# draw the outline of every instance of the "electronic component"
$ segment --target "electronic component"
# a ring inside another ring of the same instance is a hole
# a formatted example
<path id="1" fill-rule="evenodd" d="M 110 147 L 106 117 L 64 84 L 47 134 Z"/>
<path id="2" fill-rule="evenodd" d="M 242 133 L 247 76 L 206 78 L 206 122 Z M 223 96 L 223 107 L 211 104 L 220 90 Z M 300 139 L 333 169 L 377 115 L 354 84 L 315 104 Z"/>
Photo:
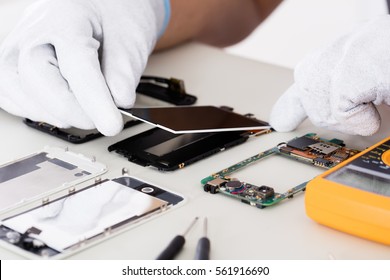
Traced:
<path id="1" fill-rule="evenodd" d="M 217 132 L 177 134 L 158 128 L 154 128 L 123 140 L 108 147 L 109 152 L 113 151 L 125 157 L 130 161 L 143 166 L 152 166 L 164 171 L 170 171 L 183 168 L 197 161 L 229 148 L 245 142 L 252 136 L 257 136 L 271 132 L 271 129 L 264 129 L 256 131 L 239 131 Z M 255 120 L 251 115 L 243 115 L 242 118 L 248 118 Z"/>
<path id="2" fill-rule="evenodd" d="M 169 79 L 160 77 L 152 76 L 142 76 L 139 84 L 138 84 L 136 92 L 157 99 L 176 105 L 190 105 L 194 104 L 197 100 L 196 96 L 191 95 L 186 92 L 183 80 L 172 78 Z"/>
<path id="3" fill-rule="evenodd" d="M 245 132 L 230 132 L 210 133 L 188 134 L 174 134 L 159 128 L 155 128 L 123 140 L 108 147 L 109 152 L 113 151 L 127 158 L 132 162 L 144 166 L 152 166 L 164 171 L 170 171 L 183 168 L 192 163 L 233 146 L 240 144 L 248 140 L 250 134 Z"/>
<path id="4" fill-rule="evenodd" d="M 307 215 L 314 220 L 322 224 L 344 232 L 375 241 L 390 245 L 390 138 L 388 138 L 371 147 L 359 154 L 324 173 L 316 177 L 307 184 L 307 190 L 305 198 L 305 206 Z M 339 158 L 345 158 L 344 154 L 336 154 L 332 157 Z"/>
<path id="5" fill-rule="evenodd" d="M 174 107 L 152 107 L 142 108 L 120 109 L 123 114 L 133 117 L 147 123 L 176 134 L 213 132 L 236 131 L 261 130 L 270 129 L 269 124 L 263 121 L 258 120 L 252 117 L 242 115 L 226 109 L 224 107 L 206 106 L 178 106 Z"/>
<path id="6" fill-rule="evenodd" d="M 29 258 L 62 258 L 107 238 L 113 234 L 125 230 L 135 223 L 146 220 L 149 216 L 164 212 L 173 206 L 183 201 L 183 197 L 136 178 L 125 176 L 110 180 L 101 180 L 99 176 L 108 170 L 105 165 L 83 155 L 74 153 L 66 149 L 47 147 L 41 151 L 28 155 L 0 166 L 0 245 Z M 95 183 L 87 186 L 85 181 L 95 179 Z M 128 174 L 123 170 L 122 175 Z"/>
<path id="7" fill-rule="evenodd" d="M 333 145 L 320 142 L 318 143 L 316 143 L 308 146 L 313 154 L 324 155 L 328 155 L 339 149 L 339 148 L 340 147 Z"/>
<path id="8" fill-rule="evenodd" d="M 296 138 L 288 142 L 288 147 L 299 150 L 305 150 L 311 145 L 318 143 L 315 139 L 314 139 L 310 137 L 304 136 L 302 137 Z"/>
<path id="9" fill-rule="evenodd" d="M 40 151 L 5 164 L 0 166 L 0 211 L 3 211 L 16 205 L 30 201 L 60 190 L 67 185 L 74 185 L 96 177 L 104 173 L 107 169 L 105 165 L 92 158 L 88 158 L 80 154 L 76 154 L 66 149 L 47 147 Z"/>
<path id="10" fill-rule="evenodd" d="M 107 238 L 126 229 L 138 222 L 143 221 L 152 215 L 164 212 L 170 207 L 179 203 L 183 200 L 181 196 L 135 178 L 126 176 L 111 180 L 103 180 L 76 191 L 70 191 L 67 195 L 47 200 L 40 205 L 28 209 L 22 207 L 19 211 L 15 210 L 12 215 L 4 217 L 0 223 L 0 244 L 30 258 L 62 258 Z"/>
<path id="11" fill-rule="evenodd" d="M 280 144 L 275 147 L 255 155 L 242 161 L 224 169 L 202 180 L 204 190 L 214 194 L 218 192 L 240 200 L 245 203 L 261 208 L 273 205 L 280 202 L 285 199 L 292 198 L 295 194 L 305 190 L 306 182 L 294 187 L 283 193 L 276 192 L 274 188 L 269 186 L 259 186 L 230 177 L 231 174 L 247 166 L 272 155 L 278 155 L 323 168 L 328 169 L 353 156 L 359 152 L 358 150 L 346 148 L 342 140 L 336 139 L 328 140 L 319 138 L 316 134 L 308 134 Z"/>
<path id="12" fill-rule="evenodd" d="M 95 129 L 91 130 L 84 130 L 76 128 L 62 129 L 52 125 L 42 122 L 36 122 L 29 119 L 24 119 L 24 123 L 28 126 L 61 139 L 74 144 L 80 144 L 88 142 L 103 136 L 100 132 Z M 124 129 L 132 127 L 143 122 L 136 120 L 132 119 L 130 120 L 125 120 Z"/>
<path id="13" fill-rule="evenodd" d="M 328 140 L 319 138 L 314 134 L 308 134 L 306 135 L 278 145 L 276 153 L 277 152 L 284 156 L 292 157 L 300 161 L 304 161 L 311 164 L 326 168 L 330 168 L 336 165 L 359 152 L 358 150 L 346 148 L 343 142 L 338 139 L 334 139 Z"/>

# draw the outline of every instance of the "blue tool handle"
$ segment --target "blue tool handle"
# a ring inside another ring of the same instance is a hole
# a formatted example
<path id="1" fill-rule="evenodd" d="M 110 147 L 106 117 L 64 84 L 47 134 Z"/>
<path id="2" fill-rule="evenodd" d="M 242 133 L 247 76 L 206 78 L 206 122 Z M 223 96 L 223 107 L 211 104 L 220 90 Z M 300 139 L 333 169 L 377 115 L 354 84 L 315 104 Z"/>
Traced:
<path id="1" fill-rule="evenodd" d="M 185 240 L 184 236 L 178 234 L 160 254 L 156 259 L 159 260 L 170 260 L 174 259 L 174 258 L 182 248 L 184 246 Z"/>
<path id="2" fill-rule="evenodd" d="M 197 260 L 209 260 L 210 244 L 210 240 L 206 237 L 201 237 L 203 238 L 199 239 L 196 249 L 195 258 Z"/>

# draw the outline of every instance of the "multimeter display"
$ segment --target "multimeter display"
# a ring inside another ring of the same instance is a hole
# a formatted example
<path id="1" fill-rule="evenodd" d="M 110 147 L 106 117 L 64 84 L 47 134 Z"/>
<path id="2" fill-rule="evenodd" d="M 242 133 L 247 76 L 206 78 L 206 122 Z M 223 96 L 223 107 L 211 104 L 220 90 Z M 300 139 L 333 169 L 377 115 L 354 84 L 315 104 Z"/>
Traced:
<path id="1" fill-rule="evenodd" d="M 366 191 L 390 197 L 390 166 L 385 163 L 384 157 L 386 157 L 386 153 L 390 148 L 390 141 L 388 141 L 362 155 L 345 166 L 333 173 L 332 173 L 325 177 L 327 179 L 344 185 L 354 187 Z"/>
<path id="2" fill-rule="evenodd" d="M 307 215 L 311 218 L 319 223 L 336 229 L 351 234 L 378 242 L 390 245 L 390 138 L 388 138 L 367 149 L 361 153 L 318 176 L 309 182 L 306 187 L 305 206 Z"/>

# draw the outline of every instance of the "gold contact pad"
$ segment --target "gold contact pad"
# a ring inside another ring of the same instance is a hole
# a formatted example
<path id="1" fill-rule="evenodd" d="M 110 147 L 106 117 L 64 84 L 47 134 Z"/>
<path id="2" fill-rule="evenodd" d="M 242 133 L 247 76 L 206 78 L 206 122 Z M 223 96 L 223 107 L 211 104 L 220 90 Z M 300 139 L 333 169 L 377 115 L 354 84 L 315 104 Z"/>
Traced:
<path id="1" fill-rule="evenodd" d="M 307 152 L 305 152 L 297 150 L 293 150 L 289 153 L 301 156 L 305 158 L 312 159 L 314 159 L 318 157 L 315 155 L 310 154 Z"/>

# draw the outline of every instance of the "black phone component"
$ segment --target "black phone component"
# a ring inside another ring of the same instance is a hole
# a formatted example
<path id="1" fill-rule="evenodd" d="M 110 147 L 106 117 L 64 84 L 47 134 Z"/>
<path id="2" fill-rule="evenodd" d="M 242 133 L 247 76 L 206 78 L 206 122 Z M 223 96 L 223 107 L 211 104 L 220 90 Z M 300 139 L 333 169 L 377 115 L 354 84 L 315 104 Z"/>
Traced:
<path id="1" fill-rule="evenodd" d="M 153 76 L 142 76 L 140 82 L 137 87 L 137 93 L 138 93 L 157 99 L 176 105 L 191 105 L 198 101 L 196 97 L 187 93 L 185 88 L 184 81 L 180 79 L 174 78 L 165 78 Z"/>
<path id="2" fill-rule="evenodd" d="M 23 122 L 28 126 L 40 131 L 56 137 L 65 141 L 75 144 L 82 144 L 104 136 L 104 135 L 95 129 L 91 130 L 84 130 L 75 128 L 65 129 L 59 128 L 55 126 L 42 122 L 36 122 L 29 119 L 24 119 Z M 140 120 L 127 120 L 124 124 L 124 129 L 132 127 L 141 123 L 142 123 Z"/>
<path id="3" fill-rule="evenodd" d="M 125 157 L 132 162 L 144 166 L 151 166 L 163 171 L 170 171 L 183 168 L 188 165 L 219 152 L 223 151 L 229 148 L 246 142 L 250 137 L 254 137 L 269 133 L 273 131 L 266 122 L 257 119 L 250 113 L 245 115 L 239 115 L 241 119 L 246 119 L 251 122 L 264 126 L 266 128 L 247 131 L 240 131 L 238 130 L 230 131 L 188 133 L 173 133 L 167 130 L 156 127 L 139 134 L 123 140 L 108 147 L 109 152 L 113 151 Z M 216 109 L 220 112 L 232 113 L 233 109 L 228 107 L 222 107 L 218 108 L 214 107 L 212 111 Z M 175 121 L 175 117 L 171 120 Z"/>
<path id="4" fill-rule="evenodd" d="M 164 171 L 170 171 L 183 168 L 197 161 L 229 148 L 246 142 L 252 133 L 235 131 L 229 132 L 209 133 L 175 134 L 158 128 L 154 128 L 119 142 L 108 147 L 109 152 L 113 151 L 125 157 L 132 162 L 144 166 L 151 166 Z"/>
<path id="5" fill-rule="evenodd" d="M 231 131 L 239 131 L 260 130 L 269 129 L 271 128 L 268 123 L 257 119 L 236 113 L 223 107 L 207 106 L 177 106 L 175 107 L 152 107 L 142 108 L 120 109 L 123 114 L 127 115 L 140 120 L 144 122 L 177 134 L 192 133 L 220 132 Z"/>

